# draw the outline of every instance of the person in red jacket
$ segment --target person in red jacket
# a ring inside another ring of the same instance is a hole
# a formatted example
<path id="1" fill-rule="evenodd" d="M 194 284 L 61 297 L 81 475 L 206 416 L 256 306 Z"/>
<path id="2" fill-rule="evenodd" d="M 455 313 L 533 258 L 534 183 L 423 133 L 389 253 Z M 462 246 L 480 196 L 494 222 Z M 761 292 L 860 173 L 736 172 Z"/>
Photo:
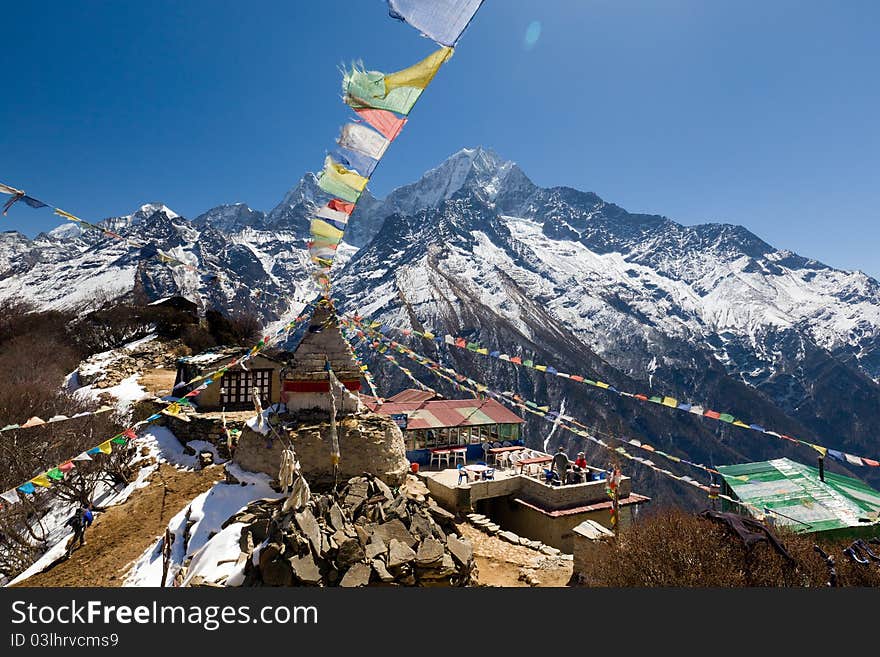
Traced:
<path id="1" fill-rule="evenodd" d="M 583 470 L 587 468 L 587 463 L 585 457 L 585 452 L 579 452 L 575 461 L 574 460 L 574 465 L 582 469 Z"/>

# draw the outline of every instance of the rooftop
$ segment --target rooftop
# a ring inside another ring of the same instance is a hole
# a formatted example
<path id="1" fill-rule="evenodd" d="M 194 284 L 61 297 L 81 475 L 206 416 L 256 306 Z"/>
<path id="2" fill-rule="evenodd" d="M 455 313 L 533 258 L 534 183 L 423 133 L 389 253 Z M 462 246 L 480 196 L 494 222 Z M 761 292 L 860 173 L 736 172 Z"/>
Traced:
<path id="1" fill-rule="evenodd" d="M 717 467 L 736 498 L 768 513 L 777 524 L 788 526 L 793 532 L 804 533 L 857 528 L 875 525 L 880 527 L 880 493 L 863 482 L 851 477 L 825 472 L 825 482 L 821 481 L 818 469 L 784 458 L 773 460 Z"/>
<path id="2" fill-rule="evenodd" d="M 390 401 L 380 404 L 372 397 L 363 397 L 364 404 L 373 411 L 381 415 L 404 414 L 408 416 L 407 430 L 414 430 L 450 427 L 473 426 L 497 424 L 521 424 L 524 420 L 493 399 L 432 400 L 420 401 Z"/>

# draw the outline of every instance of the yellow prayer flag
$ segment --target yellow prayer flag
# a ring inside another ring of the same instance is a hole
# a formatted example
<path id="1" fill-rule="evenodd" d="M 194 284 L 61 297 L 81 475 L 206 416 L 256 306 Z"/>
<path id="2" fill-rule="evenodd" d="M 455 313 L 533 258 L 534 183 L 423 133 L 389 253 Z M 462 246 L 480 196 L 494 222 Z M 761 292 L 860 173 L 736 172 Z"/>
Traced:
<path id="1" fill-rule="evenodd" d="M 546 371 L 547 367 L 546 365 L 536 365 L 535 364 L 534 369 L 541 371 Z"/>
<path id="2" fill-rule="evenodd" d="M 311 234 L 314 235 L 330 239 L 334 239 L 338 242 L 343 237 L 343 232 L 321 219 L 314 218 L 311 222 L 310 229 Z"/>
<path id="3" fill-rule="evenodd" d="M 29 481 L 34 484 L 38 486 L 47 488 L 51 486 L 51 481 L 46 474 L 47 473 L 43 473 Z"/>
<path id="4" fill-rule="evenodd" d="M 112 450 L 111 440 L 109 440 L 100 444 L 99 447 L 100 451 L 105 454 L 110 454 Z"/>
<path id="5" fill-rule="evenodd" d="M 488 349 L 484 347 L 482 348 L 478 348 L 475 352 L 483 355 L 488 355 Z"/>
<path id="6" fill-rule="evenodd" d="M 55 214 L 65 218 L 69 220 L 77 222 L 82 223 L 81 219 L 75 216 L 60 209 L 56 208 L 54 211 Z"/>
<path id="7" fill-rule="evenodd" d="M 404 87 L 412 87 L 422 89 L 426 88 L 438 71 L 442 64 L 449 60 L 455 50 L 448 47 L 442 47 L 418 63 L 400 71 L 385 75 L 384 80 L 386 95 L 395 88 Z"/>
<path id="8" fill-rule="evenodd" d="M 595 385 L 600 388 L 606 389 L 609 388 L 609 384 L 605 383 L 601 381 L 596 381 Z"/>
<path id="9" fill-rule="evenodd" d="M 362 191 L 369 180 L 364 177 L 334 161 L 328 156 L 325 161 L 325 170 L 330 169 L 337 180 L 358 191 Z"/>
<path id="10" fill-rule="evenodd" d="M 677 399 L 669 397 L 663 397 L 662 404 L 669 407 L 675 408 L 679 405 Z"/>
<path id="11" fill-rule="evenodd" d="M 432 340 L 436 337 L 435 336 L 434 334 L 428 331 L 424 331 L 423 334 L 423 338 L 426 339 Z"/>
<path id="12" fill-rule="evenodd" d="M 749 425 L 739 420 L 735 420 L 732 424 L 735 426 L 746 428 L 751 428 Z"/>

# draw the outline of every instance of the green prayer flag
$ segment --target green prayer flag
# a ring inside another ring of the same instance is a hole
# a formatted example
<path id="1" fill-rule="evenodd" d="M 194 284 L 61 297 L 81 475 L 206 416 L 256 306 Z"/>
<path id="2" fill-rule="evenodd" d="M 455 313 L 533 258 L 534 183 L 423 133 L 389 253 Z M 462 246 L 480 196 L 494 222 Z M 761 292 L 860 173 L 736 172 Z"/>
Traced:
<path id="1" fill-rule="evenodd" d="M 732 423 L 735 419 L 736 418 L 732 415 L 727 413 L 721 413 L 718 419 L 725 422 L 730 423 Z"/>
<path id="2" fill-rule="evenodd" d="M 423 90 L 415 87 L 403 87 L 395 88 L 386 93 L 385 75 L 380 72 L 354 68 L 343 75 L 343 91 L 346 103 L 353 108 L 367 108 L 387 110 L 404 115 L 409 113 Z"/>
<path id="3" fill-rule="evenodd" d="M 56 467 L 46 472 L 46 474 L 50 479 L 58 481 L 63 479 L 64 475 L 62 471 Z"/>

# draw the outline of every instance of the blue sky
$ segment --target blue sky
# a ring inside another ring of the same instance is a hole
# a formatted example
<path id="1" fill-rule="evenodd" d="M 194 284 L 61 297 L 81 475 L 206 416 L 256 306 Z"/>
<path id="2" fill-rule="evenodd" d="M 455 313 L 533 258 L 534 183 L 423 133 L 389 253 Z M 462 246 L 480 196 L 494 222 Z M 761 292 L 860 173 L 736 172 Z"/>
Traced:
<path id="1" fill-rule="evenodd" d="M 421 174 L 461 147 L 483 145 L 514 161 L 539 185 L 567 185 L 595 193 L 632 211 L 660 213 L 683 223 L 718 221 L 743 224 L 771 243 L 837 266 L 880 275 L 880 49 L 876 39 L 880 2 L 713 0 L 487 0 L 454 54 L 425 94 L 370 184 L 379 196 Z M 0 180 L 90 220 L 129 213 L 145 201 L 161 201 L 189 218 L 217 204 L 241 201 L 270 210 L 306 171 L 317 170 L 349 113 L 339 98 L 339 65 L 357 58 L 378 70 L 396 70 L 417 61 L 435 47 L 411 28 L 388 18 L 381 0 L 259 1 L 52 2 L 6 5 L 0 57 L 4 78 Z M 33 234 L 58 224 L 52 214 L 18 205 L 3 219 L 3 227 Z"/>

